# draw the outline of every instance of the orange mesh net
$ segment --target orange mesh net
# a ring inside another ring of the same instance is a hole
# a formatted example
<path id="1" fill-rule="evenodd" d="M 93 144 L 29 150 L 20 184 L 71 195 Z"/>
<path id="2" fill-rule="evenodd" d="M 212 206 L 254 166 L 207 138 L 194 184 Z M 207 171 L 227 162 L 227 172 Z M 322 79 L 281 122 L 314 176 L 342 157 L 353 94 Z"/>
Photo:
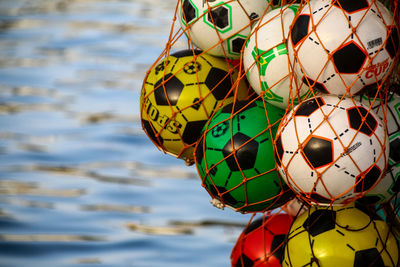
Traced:
<path id="1" fill-rule="evenodd" d="M 189 165 L 195 163 L 203 186 L 212 198 L 212 203 L 219 208 L 229 207 L 241 213 L 255 213 L 232 251 L 232 266 L 272 266 L 275 261 L 283 266 L 331 266 L 334 254 L 325 257 L 313 249 L 314 242 L 322 242 L 328 246 L 335 237 L 328 231 L 332 230 L 350 239 L 348 244 L 335 243 L 343 253 L 343 260 L 349 260 L 356 266 L 398 266 L 398 249 L 394 236 L 400 238 L 399 204 L 397 200 L 400 171 L 400 127 L 399 2 L 395 0 L 324 0 L 278 1 L 233 0 L 229 1 L 178 0 L 168 40 L 163 51 L 148 71 L 143 83 L 141 99 L 141 117 L 144 131 L 160 150 L 183 160 Z M 290 216 L 290 229 L 274 231 L 269 226 L 284 215 Z M 362 232 L 368 240 L 375 240 L 375 248 L 366 241 L 358 246 L 356 232 Z M 246 255 L 253 247 L 255 241 L 263 256 Z M 293 251 L 295 245 L 304 246 L 306 253 L 300 254 Z M 257 216 L 255 212 L 261 212 L 263 218 L 251 227 Z"/>

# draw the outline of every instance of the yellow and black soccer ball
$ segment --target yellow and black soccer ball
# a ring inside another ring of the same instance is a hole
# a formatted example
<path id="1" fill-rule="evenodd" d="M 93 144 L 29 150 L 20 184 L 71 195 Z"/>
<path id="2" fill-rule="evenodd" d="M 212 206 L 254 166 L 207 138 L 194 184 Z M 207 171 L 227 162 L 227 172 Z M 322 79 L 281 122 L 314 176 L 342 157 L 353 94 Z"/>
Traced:
<path id="1" fill-rule="evenodd" d="M 335 267 L 339 266 L 364 267 L 370 266 L 377 267 L 398 266 L 399 249 L 397 242 L 388 225 L 381 218 L 376 215 L 372 215 L 359 209 L 354 206 L 338 207 L 340 206 L 319 208 L 314 206 L 297 218 L 292 225 L 288 235 L 282 266 L 308 266 Z"/>
<path id="2" fill-rule="evenodd" d="M 216 110 L 224 105 L 231 103 L 234 99 L 243 100 L 248 96 L 248 88 L 245 82 L 238 80 L 238 72 L 228 62 L 220 58 L 205 54 L 198 50 L 182 50 L 168 56 L 156 64 L 148 72 L 143 83 L 141 98 L 141 117 L 143 129 L 156 146 L 164 152 L 185 160 L 189 163 L 193 163 L 194 159 L 193 154 L 194 146 L 200 137 L 202 129 L 210 117 Z"/>

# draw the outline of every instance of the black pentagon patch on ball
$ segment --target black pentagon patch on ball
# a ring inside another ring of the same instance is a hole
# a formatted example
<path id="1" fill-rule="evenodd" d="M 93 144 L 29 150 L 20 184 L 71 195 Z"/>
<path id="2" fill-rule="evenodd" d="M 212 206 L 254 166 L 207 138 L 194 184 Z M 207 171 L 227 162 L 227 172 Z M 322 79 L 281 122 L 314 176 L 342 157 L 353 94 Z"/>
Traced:
<path id="1" fill-rule="evenodd" d="M 211 10 L 207 15 L 207 20 L 213 25 L 222 30 L 228 27 L 230 23 L 229 18 L 229 12 L 230 12 L 228 8 L 224 6 L 220 6 Z"/>
<path id="2" fill-rule="evenodd" d="M 308 32 L 309 25 L 310 19 L 310 15 L 300 15 L 296 20 L 293 25 L 293 27 L 291 31 L 291 37 L 292 43 L 294 47 L 298 45 L 297 44 L 307 36 Z"/>
<path id="3" fill-rule="evenodd" d="M 219 200 L 221 200 L 225 203 L 234 207 L 239 204 L 242 204 L 232 196 L 230 192 L 227 192 L 226 187 L 216 186 L 216 188 L 221 195 L 221 198 L 223 198 Z M 220 195 L 215 195 L 218 196 Z"/>
<path id="4" fill-rule="evenodd" d="M 324 84 L 313 80 L 305 76 L 303 76 L 303 80 L 302 78 L 303 83 L 312 88 L 315 89 L 324 94 L 330 94 L 330 93 L 326 88 Z"/>
<path id="5" fill-rule="evenodd" d="M 323 203 L 328 204 L 332 202 L 332 200 L 328 198 L 322 196 L 316 193 L 311 193 L 310 196 L 310 198 L 314 200 L 319 203 Z"/>
<path id="6" fill-rule="evenodd" d="M 337 71 L 344 74 L 350 74 L 357 73 L 360 71 L 366 60 L 367 56 L 363 50 L 357 45 L 352 41 L 346 44 L 337 50 L 333 54 L 333 61 Z"/>
<path id="7" fill-rule="evenodd" d="M 166 75 L 163 78 L 156 82 L 154 86 L 155 89 L 154 94 L 157 105 L 162 105 L 166 106 L 171 105 L 176 105 L 182 92 L 184 88 L 184 84 L 175 76 L 170 73 Z"/>
<path id="8" fill-rule="evenodd" d="M 381 170 L 375 165 L 373 167 L 369 169 L 366 173 L 359 174 L 356 178 L 356 186 L 354 191 L 357 193 L 362 192 L 364 192 L 370 189 L 378 180 L 381 174 Z"/>
<path id="9" fill-rule="evenodd" d="M 218 197 L 218 192 L 216 188 L 213 184 L 211 178 L 212 177 L 205 177 L 202 184 L 208 191 L 210 195 L 214 198 Z M 213 167 L 213 166 L 212 164 L 210 167 L 210 171 Z"/>
<path id="10" fill-rule="evenodd" d="M 399 41 L 399 34 L 396 27 L 390 27 L 390 29 L 391 31 L 386 44 L 385 47 L 389 54 L 391 58 L 394 58 L 400 46 Z"/>
<path id="11" fill-rule="evenodd" d="M 247 40 L 241 37 L 238 37 L 234 39 L 231 42 L 232 52 L 235 53 L 240 54 L 243 47 L 246 41 Z"/>
<path id="12" fill-rule="evenodd" d="M 311 168 L 319 168 L 325 166 L 333 161 L 333 141 L 314 136 L 312 136 L 304 145 L 302 149 L 301 153 Z"/>
<path id="13" fill-rule="evenodd" d="M 358 199 L 357 201 L 363 204 L 364 205 L 368 205 L 375 204 L 381 201 L 382 199 L 383 201 L 382 197 L 378 196 L 374 196 L 373 195 L 369 196 L 365 196 Z"/>
<path id="14" fill-rule="evenodd" d="M 397 136 L 396 138 L 390 141 L 390 146 L 389 155 L 390 159 L 392 159 L 395 163 L 399 163 L 400 161 L 400 136 Z"/>
<path id="15" fill-rule="evenodd" d="M 191 121 L 187 122 L 186 126 L 182 135 L 182 140 L 187 144 L 192 144 L 196 142 L 200 136 L 202 130 L 204 126 L 207 122 L 207 120 L 202 120 L 198 121 Z"/>
<path id="16" fill-rule="evenodd" d="M 194 6 L 192 5 L 191 1 L 187 0 L 184 0 L 183 3 L 182 8 L 183 12 L 183 16 L 182 16 L 184 20 L 185 20 L 187 24 L 191 24 L 189 23 L 196 18 L 196 10 Z"/>
<path id="17" fill-rule="evenodd" d="M 197 145 L 194 153 L 195 155 L 196 164 L 201 164 L 204 157 L 204 136 L 202 136 L 202 137 Z"/>
<path id="18" fill-rule="evenodd" d="M 336 224 L 336 212 L 332 210 L 328 210 L 322 209 L 321 210 L 317 210 L 310 214 L 303 224 L 304 229 L 306 229 L 309 234 L 313 237 L 328 231 L 334 229 Z"/>
<path id="19" fill-rule="evenodd" d="M 331 1 L 335 3 L 332 4 L 340 8 L 341 8 L 348 13 L 356 12 L 369 7 L 368 1 L 366 0 L 335 0 Z"/>
<path id="20" fill-rule="evenodd" d="M 284 244 L 286 236 L 287 235 L 282 234 L 280 235 L 275 235 L 273 238 L 271 245 L 271 251 L 274 256 L 281 261 L 283 260 L 284 252 Z"/>
<path id="21" fill-rule="evenodd" d="M 230 75 L 225 71 L 221 69 L 212 67 L 209 72 L 205 81 L 206 86 L 211 90 L 212 90 L 212 93 L 217 100 L 223 100 L 228 94 L 228 93 L 232 94 L 233 90 L 231 90 L 232 88 L 232 83 Z"/>
<path id="22" fill-rule="evenodd" d="M 258 146 L 259 146 L 258 142 L 246 135 L 238 131 L 233 137 L 231 141 L 231 139 L 227 142 L 222 151 L 226 162 L 231 171 L 236 171 L 249 169 L 253 168 L 257 157 L 258 150 Z M 236 160 L 234 156 L 234 155 L 236 155 Z M 238 166 L 237 161 L 239 164 Z"/>
<path id="23" fill-rule="evenodd" d="M 294 114 L 294 116 L 304 116 L 308 117 L 309 116 L 314 112 L 324 105 L 325 105 L 325 103 L 321 97 L 317 97 L 305 101 L 297 108 Z"/>
<path id="24" fill-rule="evenodd" d="M 284 151 L 281 138 L 281 135 L 279 135 L 275 143 L 276 147 L 275 156 L 276 164 L 277 162 L 278 166 L 281 166 L 281 163 Z"/>
<path id="25" fill-rule="evenodd" d="M 145 131 L 150 139 L 157 145 L 160 146 L 162 146 L 163 142 L 163 138 L 160 136 L 156 136 L 156 135 L 149 121 L 145 120 L 142 120 L 143 128 L 144 126 Z"/>
<path id="26" fill-rule="evenodd" d="M 242 254 L 237 261 L 235 265 L 235 267 L 250 267 L 254 266 L 254 264 L 253 260 L 252 260 L 244 254 Z"/>
<path id="27" fill-rule="evenodd" d="M 245 228 L 244 233 L 245 234 L 249 234 L 251 232 L 255 231 L 255 230 L 263 225 L 263 218 L 258 218 L 252 222 L 249 226 Z"/>
<path id="28" fill-rule="evenodd" d="M 200 51 L 202 50 L 196 49 L 184 49 L 173 53 L 173 54 L 169 55 L 177 58 L 188 57 L 193 57 L 195 55 L 199 55 L 204 52 Z"/>
<path id="29" fill-rule="evenodd" d="M 369 136 L 371 136 L 375 131 L 377 127 L 378 123 L 374 117 L 371 113 L 369 113 L 367 109 L 361 106 L 355 106 L 357 107 L 353 107 L 346 110 L 349 122 L 351 128 Z M 365 120 L 363 123 L 363 118 L 365 118 Z"/>
<path id="30" fill-rule="evenodd" d="M 377 248 L 369 248 L 371 249 L 360 250 L 355 252 L 354 265 L 352 266 L 357 267 L 373 266 L 376 267 L 385 267 L 385 265 Z"/>
<path id="31" fill-rule="evenodd" d="M 292 199 L 296 196 L 294 192 L 284 183 L 281 184 L 280 193 L 274 197 L 274 202 L 272 206 L 276 208 L 281 206 L 286 203 L 291 199 Z"/>

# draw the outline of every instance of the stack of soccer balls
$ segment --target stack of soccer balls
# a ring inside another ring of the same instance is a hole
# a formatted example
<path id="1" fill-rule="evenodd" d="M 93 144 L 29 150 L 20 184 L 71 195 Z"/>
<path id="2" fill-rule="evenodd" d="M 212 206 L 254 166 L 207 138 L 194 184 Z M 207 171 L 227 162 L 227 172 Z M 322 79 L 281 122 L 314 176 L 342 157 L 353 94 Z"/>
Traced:
<path id="1" fill-rule="evenodd" d="M 162 151 L 184 160 L 189 165 L 195 163 L 203 186 L 210 195 L 215 206 L 254 215 L 234 246 L 231 257 L 232 266 L 385 266 L 398 266 L 399 250 L 395 234 L 399 239 L 400 223 L 398 214 L 397 195 L 400 189 L 400 112 L 399 81 L 396 77 L 399 54 L 399 5 L 397 1 L 359 0 L 312 0 L 290 1 L 248 0 L 178 0 L 176 12 L 178 27 L 173 26 L 166 48 L 147 73 L 143 83 L 141 98 L 141 114 L 143 129 L 156 146 Z"/>

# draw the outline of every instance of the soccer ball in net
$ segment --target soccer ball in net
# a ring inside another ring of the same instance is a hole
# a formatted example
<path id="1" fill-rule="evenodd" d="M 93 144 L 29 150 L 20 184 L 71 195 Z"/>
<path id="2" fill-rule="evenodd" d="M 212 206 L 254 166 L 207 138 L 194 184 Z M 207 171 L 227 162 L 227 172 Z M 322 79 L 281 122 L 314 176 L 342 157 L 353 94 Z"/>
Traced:
<path id="1" fill-rule="evenodd" d="M 265 11 L 272 8 L 269 0 L 223 0 L 219 1 L 203 0 L 181 0 L 177 14 L 182 28 L 190 41 L 195 46 L 213 55 L 232 59 L 236 59 L 240 58 L 242 48 L 247 38 L 251 31 L 251 23 L 260 18 Z"/>
<path id="2" fill-rule="evenodd" d="M 382 101 L 378 98 L 368 98 L 366 95 L 360 96 L 361 102 L 367 105 L 372 105 L 372 108 L 382 121 L 386 118 L 387 122 L 387 129 L 389 141 L 389 154 L 387 171 L 380 182 L 365 195 L 362 200 L 368 203 L 383 203 L 387 201 L 400 191 L 400 178 L 399 180 L 400 172 L 400 96 L 396 94 L 389 94 L 387 97 L 387 101 Z"/>
<path id="3" fill-rule="evenodd" d="M 273 10 L 264 15 L 253 28 L 250 36 L 245 46 L 243 54 L 243 63 L 247 78 L 251 86 L 258 94 L 262 94 L 266 101 L 277 107 L 284 109 L 293 101 L 295 105 L 299 103 L 299 99 L 301 100 L 305 98 L 308 92 L 308 86 L 302 83 L 301 80 L 294 80 L 295 76 L 289 74 L 292 73 L 288 59 L 286 41 L 289 34 L 289 28 L 294 18 L 299 6 L 295 4 L 285 6 Z"/>
<path id="4" fill-rule="evenodd" d="M 278 168 L 287 184 L 298 193 L 307 201 L 322 204 L 344 204 L 349 203 L 362 196 L 378 182 L 384 173 L 389 155 L 389 147 L 387 134 L 383 123 L 375 113 L 366 106 L 350 98 L 341 98 L 330 94 L 309 99 L 297 106 L 283 118 L 278 130 L 276 141 L 276 151 Z"/>
<path id="5" fill-rule="evenodd" d="M 231 266 L 234 267 L 281 267 L 281 262 L 283 258 L 284 248 L 284 243 L 288 232 L 292 223 L 293 218 L 287 214 L 280 213 L 262 217 L 255 220 L 248 225 L 239 237 L 231 253 Z"/>
<path id="6" fill-rule="evenodd" d="M 285 267 L 310 266 L 333 267 L 341 266 L 364 267 L 385 267 L 389 266 L 396 267 L 398 263 L 399 249 L 395 238 L 386 222 L 376 215 L 371 216 L 365 212 L 353 206 L 347 207 L 340 207 L 318 208 L 314 206 L 294 220 L 289 232 L 282 265 Z"/>
<path id="7" fill-rule="evenodd" d="M 341 95 L 348 93 L 355 94 L 363 89 L 367 90 L 381 84 L 390 72 L 394 61 L 399 51 L 399 32 L 392 14 L 383 4 L 376 0 L 309 0 L 303 7 L 293 23 L 288 42 L 288 52 L 291 62 L 294 62 L 294 72 L 313 88 L 323 93 Z"/>
<path id="8" fill-rule="evenodd" d="M 211 115 L 219 106 L 233 102 L 235 90 L 237 90 L 237 99 L 244 99 L 247 95 L 248 88 L 244 82 L 236 83 L 238 74 L 227 62 L 222 59 L 196 51 L 188 50 L 182 50 L 166 57 L 149 71 L 143 83 L 141 98 L 141 117 L 144 130 L 157 147 L 163 151 L 190 162 L 194 162 L 193 155 L 194 145 L 200 137 L 202 129 Z"/>
<path id="9" fill-rule="evenodd" d="M 196 165 L 204 186 L 213 199 L 219 200 L 224 205 L 241 212 L 251 212 L 269 210 L 280 206 L 294 196 L 291 191 L 280 178 L 275 165 L 273 141 L 279 122 L 283 115 L 283 111 L 261 100 L 251 101 L 242 101 L 227 105 L 217 112 L 205 127 L 204 132 L 195 151 Z"/>

